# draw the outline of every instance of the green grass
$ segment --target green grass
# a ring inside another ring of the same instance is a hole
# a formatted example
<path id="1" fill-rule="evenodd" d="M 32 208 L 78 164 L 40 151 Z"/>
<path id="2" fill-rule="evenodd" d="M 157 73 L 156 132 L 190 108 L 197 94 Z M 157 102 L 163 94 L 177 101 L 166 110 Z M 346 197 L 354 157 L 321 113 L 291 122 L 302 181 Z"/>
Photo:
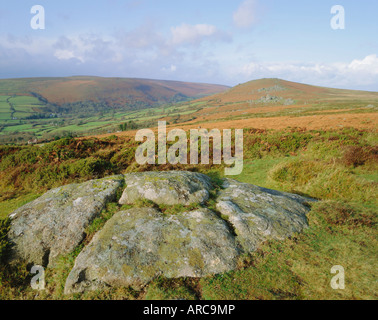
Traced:
<path id="1" fill-rule="evenodd" d="M 11 213 L 15 210 L 24 205 L 38 198 L 41 194 L 26 194 L 26 195 L 11 199 L 4 200 L 0 202 L 0 220 L 5 218 Z"/>
<path id="2" fill-rule="evenodd" d="M 201 280 L 205 300 L 218 298 L 225 299 L 367 299 L 376 299 L 377 295 L 375 279 L 377 266 L 376 257 L 377 234 L 376 229 L 371 226 L 369 219 L 375 219 L 374 213 L 364 209 L 359 209 L 332 202 L 321 202 L 314 206 L 309 216 L 310 226 L 304 233 L 282 243 L 274 242 L 266 243 L 259 251 L 252 255 L 240 270 L 215 277 Z M 333 290 L 329 284 L 333 276 L 330 271 L 333 265 L 342 265 L 346 271 L 346 290 Z M 334 220 L 330 220 L 330 215 L 341 216 L 343 211 L 355 213 L 357 221 L 342 221 L 338 223 Z M 361 215 L 365 213 L 367 216 L 366 220 L 361 219 Z"/>
<path id="3" fill-rule="evenodd" d="M 0 113 L 0 120 L 10 120 L 11 118 L 11 114 L 10 112 L 8 113 Z"/>
<path id="4" fill-rule="evenodd" d="M 86 228 L 85 233 L 86 231 L 86 238 L 84 241 L 87 245 L 95 234 L 97 232 L 102 229 L 102 228 L 109 219 L 116 213 L 121 210 L 121 206 L 119 205 L 115 202 L 111 202 L 106 205 L 106 206 L 102 211 L 99 217 L 95 218 L 90 225 Z M 118 201 L 121 195 L 121 194 L 120 194 L 116 197 Z"/>
<path id="5" fill-rule="evenodd" d="M 33 126 L 32 124 L 21 124 L 23 125 L 9 126 L 4 128 L 3 131 L 4 133 L 9 132 L 22 131 L 26 131 L 31 129 L 36 130 Z"/>
<path id="6" fill-rule="evenodd" d="M 61 137 L 69 132 L 79 136 L 100 134 L 119 131 L 119 125 L 132 120 L 140 125 L 140 127 L 149 127 L 163 117 L 169 116 L 170 118 L 175 119 L 180 116 L 188 117 L 196 111 L 191 105 L 183 104 L 131 111 L 116 110 L 112 112 L 107 111 L 98 116 L 94 115 L 78 120 L 76 114 L 64 114 L 61 118 L 33 119 L 25 119 L 31 116 L 40 114 L 44 112 L 44 104 L 34 97 L 24 96 L 16 96 L 9 99 L 14 109 L 13 114 L 7 101 L 0 102 L 0 126 L 3 125 L 4 127 L 0 134 L 1 141 L 8 143 L 15 143 L 26 142 L 32 138 L 53 140 L 56 136 Z M 23 126 L 26 124 L 32 126 L 32 130 Z M 11 116 L 18 118 L 12 121 Z"/>
<path id="7" fill-rule="evenodd" d="M 237 180 L 244 183 L 249 183 L 257 185 L 262 187 L 269 188 L 275 188 L 275 183 L 269 179 L 268 175 L 271 168 L 283 161 L 288 159 L 285 157 L 282 158 L 268 158 L 252 160 L 248 160 L 244 161 L 243 173 L 239 175 L 234 177 Z"/>
<path id="8" fill-rule="evenodd" d="M 21 112 L 16 111 L 13 115 L 13 117 L 19 119 L 23 119 L 29 117 L 33 115 L 33 113 Z M 18 125 L 18 131 L 19 131 L 23 130 L 20 125 L 19 127 Z"/>
<path id="9" fill-rule="evenodd" d="M 9 102 L 16 106 L 29 105 L 35 105 L 37 106 L 42 105 L 44 104 L 40 102 L 38 98 L 33 97 L 29 96 L 17 96 L 9 99 Z"/>
<path id="10" fill-rule="evenodd" d="M 0 219 L 0 266 L 3 261 L 2 262 L 2 257 L 6 254 L 6 250 L 7 250 L 9 245 L 8 238 L 8 233 L 10 229 L 10 219 Z"/>
<path id="11" fill-rule="evenodd" d="M 10 96 L 8 96 L 0 95 L 0 105 L 2 102 L 6 102 L 9 97 L 10 99 Z"/>
<path id="12" fill-rule="evenodd" d="M 42 109 L 41 107 L 43 106 L 27 105 L 19 105 L 21 106 L 17 106 L 16 105 L 15 110 L 18 112 L 35 113 L 34 108 Z"/>
<path id="13" fill-rule="evenodd" d="M 6 112 L 10 111 L 10 106 L 7 101 L 0 101 L 0 111 L 2 112 Z"/>

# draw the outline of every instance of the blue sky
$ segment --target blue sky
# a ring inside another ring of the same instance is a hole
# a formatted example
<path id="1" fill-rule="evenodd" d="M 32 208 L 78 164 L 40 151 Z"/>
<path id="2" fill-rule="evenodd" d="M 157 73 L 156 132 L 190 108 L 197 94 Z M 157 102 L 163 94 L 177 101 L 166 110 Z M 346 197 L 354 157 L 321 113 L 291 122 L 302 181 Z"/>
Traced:
<path id="1" fill-rule="evenodd" d="M 148 78 L 225 84 L 230 86 L 259 78 L 272 77 L 324 86 L 378 91 L 378 25 L 376 17 L 378 10 L 378 1 L 368 0 L 357 1 L 353 0 L 200 0 L 183 1 L 163 0 L 69 0 L 64 1 L 46 0 L 28 0 L 0 1 L 0 78 L 85 75 Z M 43 5 L 45 12 L 45 30 L 32 30 L 30 23 L 33 16 L 30 12 L 32 5 Z M 335 5 L 342 5 L 345 10 L 345 30 L 332 30 L 330 22 L 332 17 L 331 8 Z"/>

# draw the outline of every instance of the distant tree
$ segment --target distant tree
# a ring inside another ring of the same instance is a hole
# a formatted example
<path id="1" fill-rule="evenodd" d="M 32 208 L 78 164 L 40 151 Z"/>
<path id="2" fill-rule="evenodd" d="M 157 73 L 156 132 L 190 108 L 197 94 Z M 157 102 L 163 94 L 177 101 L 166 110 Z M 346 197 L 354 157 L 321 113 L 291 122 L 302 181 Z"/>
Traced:
<path id="1" fill-rule="evenodd" d="M 122 131 L 133 130 L 138 129 L 138 127 L 139 127 L 137 123 L 136 123 L 132 120 L 128 121 L 130 122 L 126 122 L 124 123 L 119 125 L 119 129 Z"/>

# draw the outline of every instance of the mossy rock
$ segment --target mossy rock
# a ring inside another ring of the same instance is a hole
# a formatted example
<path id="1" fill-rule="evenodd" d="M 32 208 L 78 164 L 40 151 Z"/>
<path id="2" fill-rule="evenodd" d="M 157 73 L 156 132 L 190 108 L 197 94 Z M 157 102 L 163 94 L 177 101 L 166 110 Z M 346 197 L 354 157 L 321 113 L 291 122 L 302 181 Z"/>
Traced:
<path id="1" fill-rule="evenodd" d="M 49 191 L 41 197 L 15 211 L 11 216 L 11 224 L 8 236 L 10 247 L 9 263 L 25 262 L 53 267 L 59 256 L 73 252 L 81 244 L 85 249 L 78 256 L 74 266 L 66 281 L 65 290 L 67 294 L 111 287 L 130 287 L 139 290 L 159 276 L 167 278 L 200 277 L 227 272 L 237 267 L 239 258 L 258 249 L 264 241 L 271 239 L 283 240 L 308 227 L 306 215 L 310 209 L 307 204 L 315 200 L 296 195 L 267 189 L 225 178 L 221 189 L 214 190 L 209 176 L 191 172 L 172 171 L 168 172 L 150 172 L 121 175 L 65 186 Z M 113 203 L 115 214 L 97 229 L 90 243 L 85 248 L 82 243 L 86 235 L 86 229 L 101 213 L 106 204 L 120 196 L 123 190 L 121 204 L 127 204 L 127 209 L 118 209 L 118 204 Z"/>
<path id="2" fill-rule="evenodd" d="M 189 205 L 195 203 L 203 203 L 208 200 L 210 192 L 212 188 L 211 180 L 208 176 L 199 173 L 183 171 L 171 171 L 169 172 L 151 172 L 133 173 L 125 175 L 126 188 L 120 200 L 119 204 L 135 204 L 138 200 L 146 199 L 155 202 L 156 204 L 171 205 Z"/>
<path id="3" fill-rule="evenodd" d="M 223 187 L 224 187 L 218 195 L 216 208 L 229 222 L 233 226 L 239 242 L 247 253 L 255 251 L 261 243 L 269 239 L 283 240 L 293 235 L 293 234 L 302 232 L 304 228 L 308 227 L 306 215 L 310 210 L 308 204 L 316 200 L 289 193 L 281 192 L 260 187 L 230 179 L 225 179 Z"/>
<path id="4" fill-rule="evenodd" d="M 16 263 L 21 261 L 41 265 L 53 265 L 60 255 L 71 253 L 81 242 L 85 236 L 85 229 L 95 218 L 99 216 L 106 203 L 113 200 L 118 190 L 123 184 L 123 174 L 103 179 L 89 181 L 79 184 L 73 184 L 50 190 L 42 196 L 18 209 L 10 215 L 11 221 L 11 227 L 8 235 L 11 246 L 9 262 Z"/>
<path id="5" fill-rule="evenodd" d="M 76 260 L 75 265 L 67 280 L 65 288 L 66 293 L 81 292 L 87 290 L 96 290 L 105 286 L 119 287 L 124 286 L 130 286 L 136 289 L 140 289 L 155 278 L 161 275 L 168 278 L 191 277 L 199 277 L 226 272 L 235 269 L 239 252 L 235 239 L 225 222 L 215 213 L 207 209 L 201 209 L 189 212 L 179 213 L 173 216 L 166 216 L 154 208 L 135 208 L 127 211 L 121 211 L 111 218 L 100 232 L 96 234 L 92 241 L 80 254 Z"/>

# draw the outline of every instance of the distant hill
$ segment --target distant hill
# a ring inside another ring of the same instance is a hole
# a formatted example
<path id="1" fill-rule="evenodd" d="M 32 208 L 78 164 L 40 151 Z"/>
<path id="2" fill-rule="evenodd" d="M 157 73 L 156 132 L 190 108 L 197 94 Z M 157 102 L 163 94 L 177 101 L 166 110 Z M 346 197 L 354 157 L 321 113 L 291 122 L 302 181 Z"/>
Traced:
<path id="1" fill-rule="evenodd" d="M 255 80 L 240 84 L 223 92 L 192 101 L 187 104 L 192 106 L 193 112 L 179 118 L 175 115 L 165 118 L 169 122 L 175 122 L 179 121 L 187 126 L 214 128 L 253 128 L 274 129 L 290 127 L 296 127 L 318 129 L 340 128 L 345 127 L 372 128 L 377 126 L 378 106 L 378 92 L 373 92 L 327 88 L 282 80 L 269 78 L 265 79 Z"/>
<path id="2" fill-rule="evenodd" d="M 163 103 L 181 101 L 190 98 L 196 98 L 222 92 L 230 87 L 219 85 L 171 81 L 125 78 L 107 78 L 84 76 L 76 76 L 78 77 L 54 78 L 33 78 L 11 79 L 0 80 L 0 95 L 6 96 L 19 95 L 29 95 L 36 94 L 50 103 L 59 105 L 85 101 L 104 102 L 110 105 L 125 105 L 139 103 L 147 106 L 151 106 L 158 103 Z"/>
<path id="3" fill-rule="evenodd" d="M 352 90 L 336 89 L 316 86 L 277 79 L 266 78 L 268 79 L 255 80 L 238 85 L 226 91 L 201 99 L 201 101 L 216 101 L 221 104 L 241 102 L 249 102 L 253 101 L 257 104 L 260 102 L 264 103 L 279 104 L 287 99 L 292 99 L 297 104 L 325 101 L 330 101 L 341 100 L 345 101 L 360 100 L 374 100 L 378 99 L 378 92 L 372 92 Z"/>

